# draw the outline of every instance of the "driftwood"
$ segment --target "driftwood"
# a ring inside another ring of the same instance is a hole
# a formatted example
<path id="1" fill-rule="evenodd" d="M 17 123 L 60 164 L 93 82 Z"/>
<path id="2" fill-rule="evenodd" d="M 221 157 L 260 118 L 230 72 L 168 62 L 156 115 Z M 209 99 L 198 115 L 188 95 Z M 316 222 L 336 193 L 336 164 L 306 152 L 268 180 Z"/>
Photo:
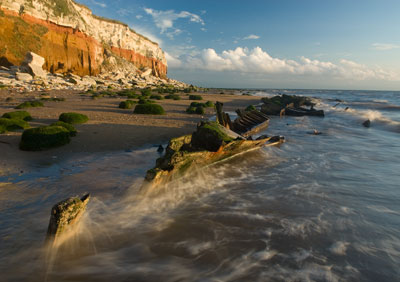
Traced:
<path id="1" fill-rule="evenodd" d="M 86 206 L 90 198 L 89 193 L 80 198 L 78 197 L 72 197 L 62 201 L 53 206 L 51 211 L 51 215 L 46 238 L 46 242 L 51 245 L 56 244 L 61 236 L 63 235 L 75 225 L 79 220 L 83 214 L 86 208 Z"/>

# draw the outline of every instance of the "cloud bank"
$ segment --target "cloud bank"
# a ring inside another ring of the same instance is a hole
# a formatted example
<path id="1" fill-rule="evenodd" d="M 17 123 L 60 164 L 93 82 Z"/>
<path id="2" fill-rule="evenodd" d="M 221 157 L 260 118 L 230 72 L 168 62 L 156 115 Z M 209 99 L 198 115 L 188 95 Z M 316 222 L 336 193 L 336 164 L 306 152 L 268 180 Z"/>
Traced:
<path id="1" fill-rule="evenodd" d="M 379 80 L 396 81 L 400 81 L 400 75 L 394 72 L 385 70 L 379 67 L 370 67 L 348 60 L 343 59 L 336 63 L 326 61 L 314 60 L 304 57 L 302 57 L 298 60 L 275 58 L 271 56 L 265 51 L 258 47 L 251 49 L 239 47 L 233 50 L 227 50 L 217 53 L 213 48 L 204 49 L 196 55 L 177 58 L 168 54 L 167 59 L 169 62 L 170 67 L 200 69 L 212 71 L 234 71 L 243 73 L 264 74 L 285 74 L 301 76 L 302 75 L 322 76 L 322 75 L 340 79 L 361 80 L 375 79 Z"/>
<path id="2" fill-rule="evenodd" d="M 178 13 L 177 14 L 174 10 L 158 11 L 153 9 L 147 8 L 143 10 L 149 15 L 151 15 L 156 26 L 161 29 L 161 33 L 163 33 L 169 29 L 171 29 L 175 30 L 173 26 L 174 26 L 174 21 L 181 18 L 188 18 L 190 22 L 198 23 L 202 25 L 206 24 L 205 23 L 200 16 L 186 11 L 182 11 Z"/>
<path id="3" fill-rule="evenodd" d="M 391 50 L 400 48 L 400 45 L 393 44 L 387 43 L 375 43 L 373 44 L 372 45 L 373 49 L 383 51 Z"/>

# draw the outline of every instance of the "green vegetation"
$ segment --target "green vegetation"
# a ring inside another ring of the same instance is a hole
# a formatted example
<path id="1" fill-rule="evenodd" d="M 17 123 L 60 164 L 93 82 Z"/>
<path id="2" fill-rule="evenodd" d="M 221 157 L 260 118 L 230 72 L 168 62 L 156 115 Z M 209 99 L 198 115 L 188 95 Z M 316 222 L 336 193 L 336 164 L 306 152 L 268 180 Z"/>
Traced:
<path id="1" fill-rule="evenodd" d="M 131 89 L 127 89 L 119 91 L 116 94 L 119 96 L 125 96 L 130 99 L 135 99 L 139 98 L 139 95 L 136 94 L 135 90 Z"/>
<path id="2" fill-rule="evenodd" d="M 0 84 L 0 89 L 4 89 L 9 87 L 6 85 Z M 1 10 L 0 9 L 0 11 L 1 11 Z"/>
<path id="3" fill-rule="evenodd" d="M 189 100 L 203 100 L 202 96 L 198 95 L 189 95 Z"/>
<path id="4" fill-rule="evenodd" d="M 154 95 L 156 94 L 152 95 L 149 97 L 151 99 L 158 100 L 162 100 L 165 98 L 161 95 Z"/>
<path id="5" fill-rule="evenodd" d="M 14 119 L 4 118 L 0 118 L 0 126 L 1 126 L 7 131 L 11 131 L 29 128 L 30 127 L 29 124 L 25 121 L 21 119 Z"/>
<path id="6" fill-rule="evenodd" d="M 119 107 L 119 108 L 124 109 L 129 109 L 133 108 L 133 105 L 136 104 L 137 104 L 137 102 L 132 100 L 128 100 L 120 102 Z"/>
<path id="7" fill-rule="evenodd" d="M 191 93 L 191 88 L 186 88 L 182 91 L 185 93 Z"/>
<path id="8" fill-rule="evenodd" d="M 253 105 L 248 105 L 250 106 L 246 107 L 245 111 L 251 111 L 256 110 L 256 107 Z"/>
<path id="9" fill-rule="evenodd" d="M 190 107 L 196 107 L 201 106 L 205 108 L 211 107 L 215 107 L 214 106 L 213 102 L 209 101 L 205 102 L 207 103 L 193 102 L 190 104 Z"/>
<path id="10" fill-rule="evenodd" d="M 34 151 L 38 151 L 67 144 L 70 142 L 70 132 L 65 128 L 61 126 L 45 126 L 36 128 L 28 129 L 24 131 L 21 138 L 20 147 L 21 150 Z"/>
<path id="11" fill-rule="evenodd" d="M 147 99 L 143 97 L 140 97 L 138 103 L 139 104 L 148 104 L 155 103 L 155 101 Z"/>
<path id="12" fill-rule="evenodd" d="M 7 131 L 6 127 L 5 126 L 0 124 L 0 134 L 6 133 Z"/>
<path id="13" fill-rule="evenodd" d="M 85 123 L 89 120 L 87 116 L 86 115 L 72 112 L 68 113 L 62 113 L 59 117 L 59 121 L 62 121 L 66 123 L 73 124 L 80 124 Z"/>
<path id="14" fill-rule="evenodd" d="M 156 104 L 137 104 L 134 110 L 135 115 L 136 114 L 146 114 L 161 115 L 165 114 L 165 112 L 163 108 L 160 105 Z"/>
<path id="15" fill-rule="evenodd" d="M 186 110 L 187 113 L 192 114 L 201 114 L 201 115 L 205 113 L 205 111 L 203 105 L 199 105 L 195 106 L 189 106 Z"/>
<path id="16" fill-rule="evenodd" d="M 150 88 L 146 88 L 144 89 L 143 89 L 140 91 L 143 97 L 144 96 L 149 96 L 153 93 L 152 92 Z"/>
<path id="17" fill-rule="evenodd" d="M 234 140 L 230 137 L 220 129 L 220 125 L 216 122 L 208 122 L 204 124 L 202 128 L 210 132 L 213 132 L 211 133 L 219 138 L 217 139 L 219 139 L 227 143 L 228 143 Z"/>
<path id="18" fill-rule="evenodd" d="M 77 135 L 77 131 L 75 127 L 72 125 L 71 124 L 60 121 L 58 121 L 54 123 L 49 126 L 60 126 L 68 130 L 69 133 L 71 137 L 73 137 Z"/>
<path id="19" fill-rule="evenodd" d="M 64 98 L 50 97 L 52 98 L 42 98 L 39 100 L 44 101 L 48 101 L 59 102 L 66 101 L 66 99 Z"/>
<path id="20" fill-rule="evenodd" d="M 168 94 L 170 95 L 166 95 L 165 98 L 166 99 L 181 100 L 181 97 L 179 95 L 173 94 Z"/>
<path id="21" fill-rule="evenodd" d="M 205 107 L 214 107 L 214 103 L 212 101 L 208 101 L 205 103 Z"/>
<path id="22" fill-rule="evenodd" d="M 28 101 L 23 103 L 22 103 L 18 105 L 18 106 L 14 108 L 17 109 L 21 109 L 33 107 L 42 107 L 45 105 L 42 102 L 38 101 Z"/>
<path id="23" fill-rule="evenodd" d="M 28 121 L 32 120 L 32 116 L 28 112 L 24 111 L 13 111 L 15 112 L 10 112 L 3 114 L 2 118 L 13 119 L 18 119 L 26 121 Z"/>

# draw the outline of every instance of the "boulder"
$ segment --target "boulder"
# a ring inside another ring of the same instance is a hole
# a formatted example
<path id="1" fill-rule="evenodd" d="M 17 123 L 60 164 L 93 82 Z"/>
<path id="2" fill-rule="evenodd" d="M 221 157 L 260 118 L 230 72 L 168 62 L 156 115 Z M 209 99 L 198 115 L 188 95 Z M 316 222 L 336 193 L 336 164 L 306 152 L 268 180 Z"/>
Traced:
<path id="1" fill-rule="evenodd" d="M 19 81 L 31 81 L 33 79 L 32 75 L 31 75 L 28 73 L 23 73 L 17 72 L 16 75 L 16 79 Z"/>
<path id="2" fill-rule="evenodd" d="M 369 128 L 371 124 L 371 122 L 369 119 L 365 121 L 362 123 L 363 126 Z"/>
<path id="3" fill-rule="evenodd" d="M 51 214 L 48 228 L 47 232 L 46 241 L 49 244 L 57 244 L 59 238 L 74 227 L 77 223 L 83 214 L 91 195 L 87 194 L 82 197 L 72 197 L 62 201 L 53 206 L 51 210 Z"/>
<path id="4" fill-rule="evenodd" d="M 144 78 L 152 74 L 152 69 L 149 69 L 145 70 L 143 73 L 142 71 L 141 77 Z"/>
<path id="5" fill-rule="evenodd" d="M 26 72 L 30 74 L 35 77 L 39 77 L 46 78 L 46 71 L 44 71 L 42 67 L 45 62 L 44 58 L 32 52 L 28 52 L 25 57 L 25 59 L 21 65 L 21 68 Z"/>

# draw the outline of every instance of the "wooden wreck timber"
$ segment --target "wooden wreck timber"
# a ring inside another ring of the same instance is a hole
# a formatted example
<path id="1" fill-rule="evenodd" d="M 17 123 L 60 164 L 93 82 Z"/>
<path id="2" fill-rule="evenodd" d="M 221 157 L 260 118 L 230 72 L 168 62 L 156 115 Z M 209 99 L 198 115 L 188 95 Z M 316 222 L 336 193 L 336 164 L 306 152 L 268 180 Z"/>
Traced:
<path id="1" fill-rule="evenodd" d="M 85 210 L 90 198 L 89 193 L 80 198 L 78 197 L 72 197 L 62 201 L 53 206 L 51 211 L 51 215 L 46 238 L 46 242 L 49 246 L 53 246 L 58 243 L 60 238 L 73 228 L 79 221 Z"/>
<path id="2" fill-rule="evenodd" d="M 269 117 L 263 113 L 257 110 L 244 111 L 239 109 L 235 112 L 239 115 L 232 124 L 230 117 L 228 113 L 223 112 L 222 108 L 224 103 L 216 102 L 216 106 L 217 118 L 218 123 L 224 127 L 229 129 L 239 134 L 244 137 L 248 137 L 255 134 L 260 131 L 267 128 L 269 124 Z"/>
<path id="3" fill-rule="evenodd" d="M 324 111 L 314 109 L 315 103 L 313 103 L 311 98 L 306 97 L 302 96 L 290 95 L 282 94 L 270 98 L 266 97 L 261 99 L 263 103 L 261 110 L 264 114 L 271 115 L 275 115 L 302 116 L 306 115 L 313 116 L 317 116 L 324 117 Z M 304 108 L 304 106 L 310 107 L 310 109 Z"/>
<path id="4" fill-rule="evenodd" d="M 262 136 L 259 140 L 247 140 L 242 136 L 222 126 L 216 122 L 202 122 L 197 126 L 197 130 L 193 134 L 171 139 L 167 148 L 164 156 L 156 161 L 156 166 L 148 171 L 145 178 L 144 187 L 152 187 L 159 186 L 180 178 L 189 173 L 195 169 L 203 168 L 246 152 L 265 146 L 277 145 L 284 142 L 284 138 L 279 136 L 269 137 Z"/>

